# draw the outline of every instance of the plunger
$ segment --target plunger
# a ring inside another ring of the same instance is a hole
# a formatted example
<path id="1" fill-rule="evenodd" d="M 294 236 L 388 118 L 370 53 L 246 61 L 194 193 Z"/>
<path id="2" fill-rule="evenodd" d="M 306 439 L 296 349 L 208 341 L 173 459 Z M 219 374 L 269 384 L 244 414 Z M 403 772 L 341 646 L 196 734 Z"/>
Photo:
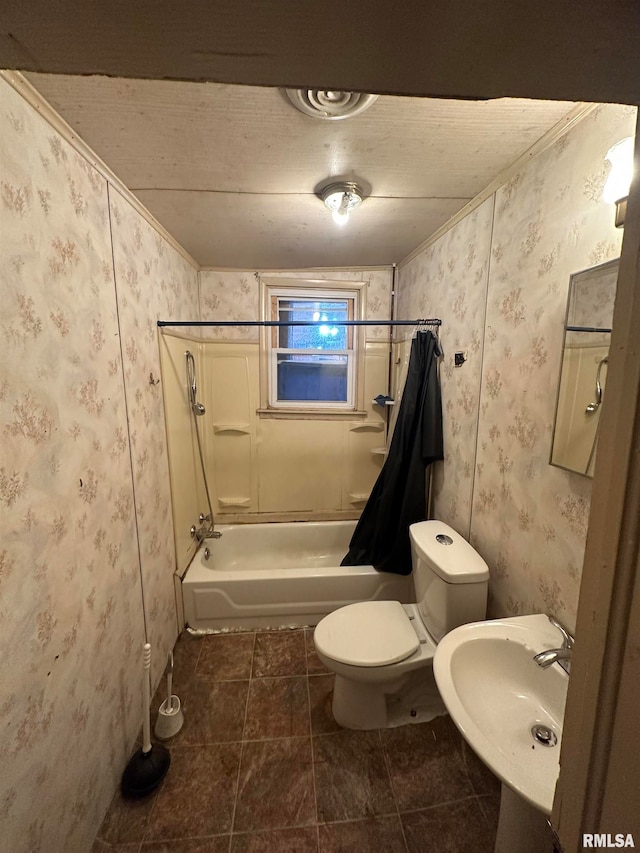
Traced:
<path id="1" fill-rule="evenodd" d="M 144 644 L 143 675 L 143 747 L 134 754 L 125 768 L 121 782 L 121 791 L 123 796 L 127 798 L 136 798 L 144 796 L 152 792 L 160 783 L 168 771 L 170 764 L 170 754 L 167 748 L 160 744 L 152 744 L 150 737 L 150 685 L 149 676 L 151 657 L 151 647 L 149 643 Z"/>

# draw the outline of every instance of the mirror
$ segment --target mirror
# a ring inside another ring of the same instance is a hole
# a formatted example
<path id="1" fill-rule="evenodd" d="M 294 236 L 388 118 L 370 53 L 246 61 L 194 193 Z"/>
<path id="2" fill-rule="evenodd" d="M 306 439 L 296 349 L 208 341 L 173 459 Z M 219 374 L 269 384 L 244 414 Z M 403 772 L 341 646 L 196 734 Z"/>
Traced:
<path id="1" fill-rule="evenodd" d="M 600 416 L 605 394 L 609 351 L 619 260 L 615 260 L 574 274 L 570 278 L 569 292 L 562 361 L 550 464 L 593 478 Z"/>

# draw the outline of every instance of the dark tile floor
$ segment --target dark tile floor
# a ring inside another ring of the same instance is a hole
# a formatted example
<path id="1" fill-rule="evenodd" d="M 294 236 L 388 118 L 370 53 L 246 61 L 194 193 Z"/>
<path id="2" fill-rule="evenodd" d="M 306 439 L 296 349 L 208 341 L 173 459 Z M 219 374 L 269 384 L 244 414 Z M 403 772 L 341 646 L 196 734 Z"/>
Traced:
<path id="1" fill-rule="evenodd" d="M 162 785 L 149 797 L 137 802 L 123 801 L 118 792 L 100 829 L 93 853 L 346 853 L 493 853 L 499 803 L 499 783 L 465 744 L 448 717 L 399 728 L 363 732 L 340 729 L 331 716 L 332 675 L 325 671 L 313 648 L 312 628 L 274 632 L 248 632 L 193 638 L 184 634 L 175 649 L 174 691 L 181 697 L 185 714 L 184 729 L 169 743 L 172 765 Z M 152 709 L 152 724 L 162 695 L 156 696 Z"/>

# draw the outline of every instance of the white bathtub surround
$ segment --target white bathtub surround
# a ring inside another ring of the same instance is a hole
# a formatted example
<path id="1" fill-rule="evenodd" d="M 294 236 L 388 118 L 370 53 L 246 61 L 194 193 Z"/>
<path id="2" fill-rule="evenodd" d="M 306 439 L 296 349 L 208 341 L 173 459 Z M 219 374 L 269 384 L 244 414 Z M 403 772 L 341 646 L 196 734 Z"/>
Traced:
<path id="1" fill-rule="evenodd" d="M 202 549 L 196 557 L 182 582 L 186 621 L 189 627 L 196 630 L 224 630 L 243 628 L 271 628 L 315 625 L 330 612 L 353 602 L 393 599 L 407 603 L 412 597 L 412 577 L 377 572 L 372 566 L 341 567 L 340 562 L 345 555 L 355 526 L 354 521 L 219 525 L 220 539 L 204 542 L 211 555 L 207 560 Z"/>

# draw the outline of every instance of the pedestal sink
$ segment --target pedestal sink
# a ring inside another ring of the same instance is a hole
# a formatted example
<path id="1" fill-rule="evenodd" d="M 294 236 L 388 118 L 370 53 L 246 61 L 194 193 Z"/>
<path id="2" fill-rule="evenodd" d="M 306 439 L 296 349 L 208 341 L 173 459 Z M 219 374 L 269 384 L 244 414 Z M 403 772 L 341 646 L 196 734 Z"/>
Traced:
<path id="1" fill-rule="evenodd" d="M 455 723 L 471 747 L 503 783 L 500 818 L 496 851 L 542 851 L 541 836 L 548 837 L 546 816 L 550 814 L 559 770 L 560 746 L 568 680 L 568 675 L 556 662 L 543 670 L 532 658 L 542 651 L 562 646 L 562 636 L 545 615 L 539 614 L 466 624 L 450 632 L 439 642 L 434 659 L 434 674 L 443 701 Z M 541 837 L 534 838 L 537 829 Z"/>

